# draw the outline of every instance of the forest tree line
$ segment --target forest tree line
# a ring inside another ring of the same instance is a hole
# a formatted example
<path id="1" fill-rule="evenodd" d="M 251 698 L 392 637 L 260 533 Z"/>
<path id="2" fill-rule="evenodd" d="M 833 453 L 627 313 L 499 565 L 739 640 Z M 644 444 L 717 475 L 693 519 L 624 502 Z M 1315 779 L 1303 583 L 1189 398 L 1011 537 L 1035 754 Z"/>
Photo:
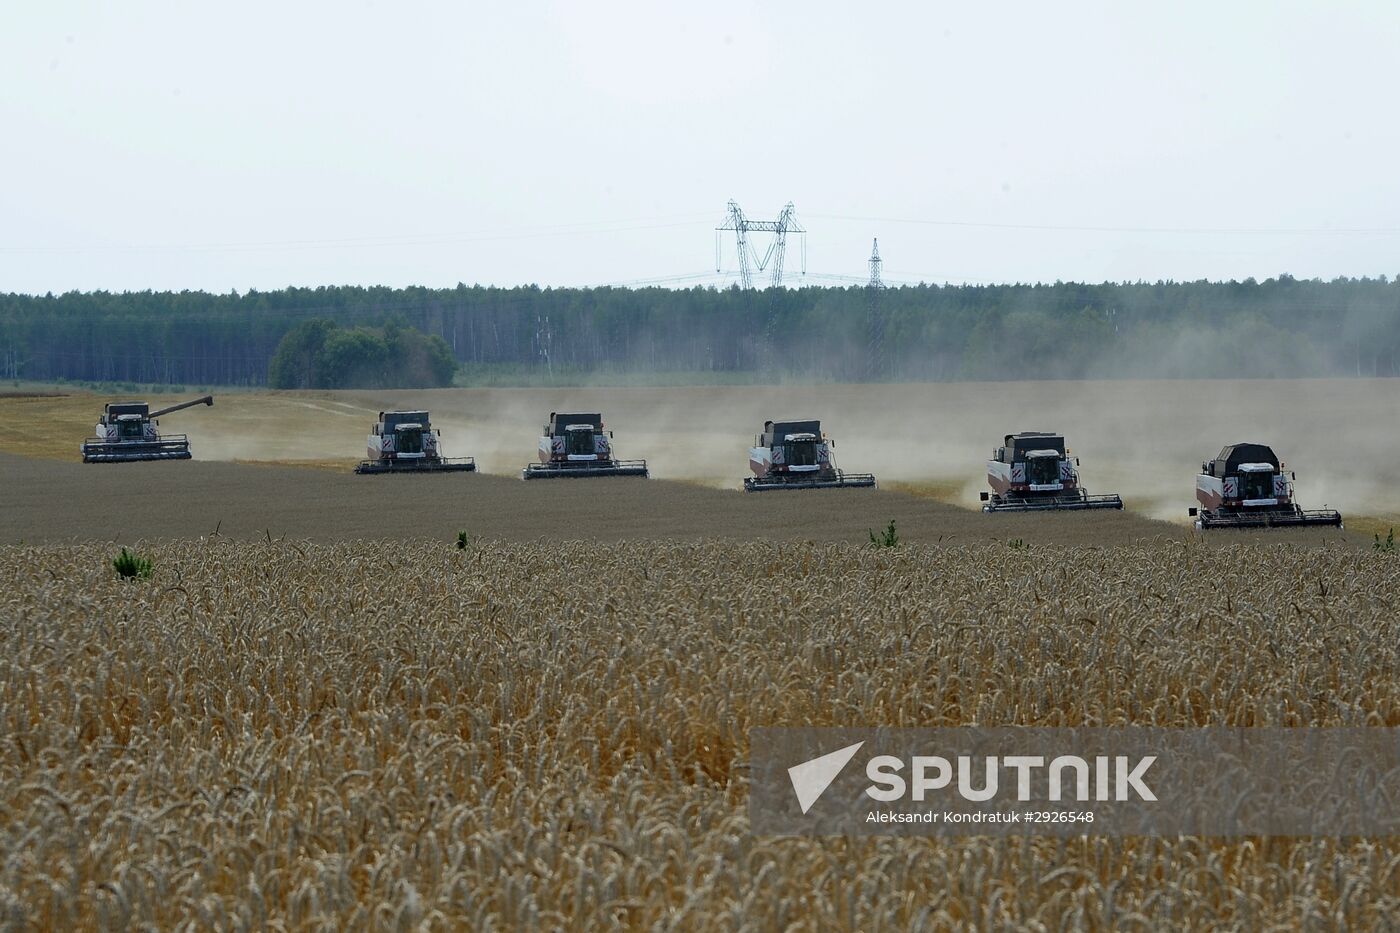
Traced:
<path id="1" fill-rule="evenodd" d="M 1282 276 L 1264 281 L 1005 285 L 919 285 L 884 289 L 813 287 L 765 290 L 490 287 L 460 285 L 455 288 L 320 287 L 239 293 L 167 292 L 0 295 L 0 378 L 211 385 L 268 385 L 277 348 L 293 330 L 315 320 L 370 340 L 415 331 L 439 339 L 467 382 L 475 371 L 508 365 L 521 372 L 614 372 L 743 374 L 763 380 L 913 380 L 1168 377 L 1400 376 L 1400 279 L 1299 280 Z"/>

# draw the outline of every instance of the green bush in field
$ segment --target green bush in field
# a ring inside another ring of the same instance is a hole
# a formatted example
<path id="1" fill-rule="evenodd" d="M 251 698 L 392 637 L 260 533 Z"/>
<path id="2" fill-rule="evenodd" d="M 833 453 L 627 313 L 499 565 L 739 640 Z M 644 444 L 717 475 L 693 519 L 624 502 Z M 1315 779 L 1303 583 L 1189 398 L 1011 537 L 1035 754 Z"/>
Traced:
<path id="1" fill-rule="evenodd" d="M 120 577 L 124 579 L 148 579 L 152 575 L 153 567 L 152 561 L 134 554 L 123 547 L 119 555 L 112 561 L 114 568 Z"/>
<path id="2" fill-rule="evenodd" d="M 900 543 L 896 528 L 895 520 L 891 519 L 884 531 L 877 536 L 873 530 L 869 530 L 870 543 L 872 547 L 881 548 L 893 548 L 898 547 Z"/>

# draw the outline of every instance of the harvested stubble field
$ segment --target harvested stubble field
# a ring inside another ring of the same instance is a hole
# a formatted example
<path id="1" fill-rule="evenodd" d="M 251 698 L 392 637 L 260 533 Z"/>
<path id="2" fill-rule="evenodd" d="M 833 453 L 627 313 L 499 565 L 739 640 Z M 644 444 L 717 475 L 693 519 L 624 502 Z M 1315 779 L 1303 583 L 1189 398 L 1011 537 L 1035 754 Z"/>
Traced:
<path id="1" fill-rule="evenodd" d="M 629 478 L 522 480 L 516 477 L 456 473 L 420 476 L 364 476 L 283 466 L 214 462 L 186 462 L 88 465 L 0 455 L 5 482 L 0 544 L 197 537 L 217 530 L 230 538 L 281 537 L 327 541 L 370 538 L 451 540 L 459 530 L 494 539 L 619 541 L 664 538 L 686 540 L 704 538 L 836 541 L 859 542 L 894 518 L 902 539 L 950 544 L 1011 539 L 1106 544 L 1185 535 L 1181 528 L 1122 512 L 990 516 L 901 492 L 880 490 L 814 490 L 750 494 L 691 483 Z M 1345 532 L 1300 532 L 1292 537 L 1317 543 L 1350 541 Z"/>
<path id="2" fill-rule="evenodd" d="M 5 587 L 0 619 L 0 807 L 4 807 L 0 913 L 11 926 L 356 929 L 703 928 L 825 930 L 1145 928 L 1362 929 L 1384 926 L 1400 913 L 1400 841 L 1267 839 L 853 840 L 754 838 L 747 833 L 746 730 L 763 725 L 1400 725 L 1400 559 L 1354 548 L 1249 547 L 1169 541 L 1112 548 L 986 546 L 876 550 L 845 545 L 477 543 L 462 552 L 443 544 L 238 542 L 215 537 L 143 547 L 156 564 L 151 580 L 122 583 L 112 573 L 108 545 L 0 548 Z"/>

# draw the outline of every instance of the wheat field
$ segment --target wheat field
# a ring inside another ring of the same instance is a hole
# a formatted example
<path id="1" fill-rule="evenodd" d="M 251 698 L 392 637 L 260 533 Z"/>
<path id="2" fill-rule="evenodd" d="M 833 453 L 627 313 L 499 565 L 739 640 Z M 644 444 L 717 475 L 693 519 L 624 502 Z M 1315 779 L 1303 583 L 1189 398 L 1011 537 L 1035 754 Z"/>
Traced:
<path id="1" fill-rule="evenodd" d="M 1400 558 L 1367 549 L 1162 541 L 1107 549 L 1058 545 L 871 548 L 809 543 L 473 543 L 259 542 L 211 537 L 138 546 L 155 564 L 151 579 L 119 580 L 106 544 L 0 548 L 0 733 L 0 805 L 3 809 L 0 920 L 7 929 L 605 929 L 884 930 L 932 929 L 1381 928 L 1400 915 L 1400 842 L 1394 839 L 766 839 L 747 833 L 747 729 L 773 725 L 1400 725 Z"/>

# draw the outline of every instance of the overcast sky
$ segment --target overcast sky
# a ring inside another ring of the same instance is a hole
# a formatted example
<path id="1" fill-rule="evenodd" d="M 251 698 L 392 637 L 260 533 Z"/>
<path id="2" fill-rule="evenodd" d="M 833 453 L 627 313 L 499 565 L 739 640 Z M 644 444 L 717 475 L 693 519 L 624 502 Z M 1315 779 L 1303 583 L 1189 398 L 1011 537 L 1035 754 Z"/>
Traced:
<path id="1" fill-rule="evenodd" d="M 154 3 L 8 3 L 0 23 L 0 291 L 274 288 L 289 285 L 715 283 L 715 228 L 733 197 L 752 218 L 773 219 L 790 200 L 807 232 L 808 283 L 863 279 L 872 237 L 879 237 L 887 279 L 962 282 L 1363 276 L 1400 273 L 1399 3 L 716 3 Z M 788 282 L 800 282 L 801 243 L 789 240 Z M 737 267 L 730 238 L 720 265 Z"/>

